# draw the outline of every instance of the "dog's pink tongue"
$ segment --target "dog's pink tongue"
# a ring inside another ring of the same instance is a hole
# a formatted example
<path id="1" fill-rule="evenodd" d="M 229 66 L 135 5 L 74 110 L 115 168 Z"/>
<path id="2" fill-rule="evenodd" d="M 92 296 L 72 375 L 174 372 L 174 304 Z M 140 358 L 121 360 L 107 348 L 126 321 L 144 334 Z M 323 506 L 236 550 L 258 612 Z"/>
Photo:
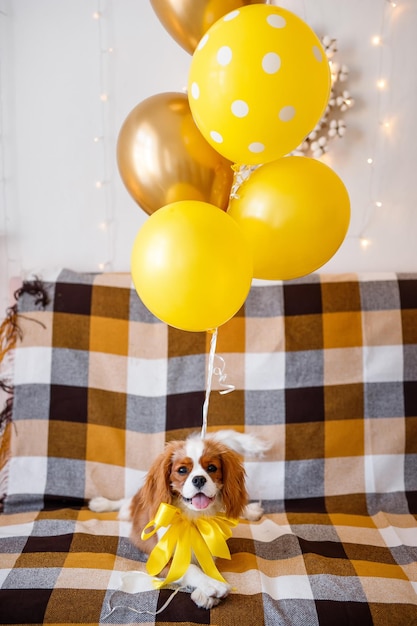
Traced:
<path id="1" fill-rule="evenodd" d="M 208 507 L 211 501 L 212 500 L 202 493 L 197 493 L 192 499 L 192 503 L 195 508 L 199 510 L 202 510 Z"/>

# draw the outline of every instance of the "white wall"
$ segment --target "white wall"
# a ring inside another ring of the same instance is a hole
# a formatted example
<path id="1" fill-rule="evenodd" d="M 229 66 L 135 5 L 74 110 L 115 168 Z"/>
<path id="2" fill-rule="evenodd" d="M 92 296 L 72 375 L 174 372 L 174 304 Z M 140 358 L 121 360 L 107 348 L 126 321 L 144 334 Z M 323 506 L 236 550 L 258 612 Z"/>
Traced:
<path id="1" fill-rule="evenodd" d="M 0 247 L 1 311 L 6 307 L 9 277 L 58 266 L 91 271 L 107 270 L 128 271 L 131 246 L 136 233 L 147 216 L 133 201 L 120 180 L 114 150 L 119 130 L 130 109 L 149 96 L 163 92 L 184 90 L 191 58 L 162 27 L 148 0 L 0 0 Z M 323 269 L 327 271 L 417 271 L 417 210 L 416 173 L 417 125 L 415 119 L 417 100 L 417 75 L 415 62 L 417 45 L 417 0 L 398 0 L 395 9 L 388 0 L 288 0 L 275 2 L 299 14 L 321 36 L 327 34 L 337 39 L 339 50 L 334 60 L 349 66 L 350 74 L 347 87 L 355 99 L 355 106 L 343 116 L 348 126 L 345 138 L 331 142 L 325 161 L 343 178 L 351 197 L 352 217 L 348 235 L 340 250 Z M 379 33 L 383 38 L 382 46 L 372 46 L 371 37 Z M 387 89 L 379 90 L 375 84 L 379 78 L 387 79 Z M 106 102 L 101 101 L 101 93 L 109 95 Z M 363 249 L 361 240 L 366 239 L 369 245 Z M 100 20 L 92 17 L 99 10 Z"/>

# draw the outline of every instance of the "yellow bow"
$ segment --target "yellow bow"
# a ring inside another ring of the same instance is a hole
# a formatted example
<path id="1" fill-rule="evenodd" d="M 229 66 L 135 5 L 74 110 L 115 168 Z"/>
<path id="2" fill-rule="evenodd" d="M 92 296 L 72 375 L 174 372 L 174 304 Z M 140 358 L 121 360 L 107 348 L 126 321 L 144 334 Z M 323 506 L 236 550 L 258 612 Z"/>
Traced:
<path id="1" fill-rule="evenodd" d="M 166 532 L 151 552 L 146 565 L 148 573 L 153 576 L 161 572 L 172 558 L 172 562 L 167 576 L 164 581 L 154 581 L 154 586 L 158 588 L 171 583 L 179 579 L 183 576 L 191 562 L 193 554 L 204 572 L 211 577 L 226 583 L 214 563 L 213 557 L 231 558 L 226 541 L 232 534 L 231 528 L 237 525 L 238 521 L 222 515 L 190 519 L 174 506 L 162 503 L 159 507 L 154 519 L 149 522 L 142 532 L 142 539 L 146 540 L 155 534 L 160 528 L 167 527 Z M 153 528 L 150 532 L 146 532 L 149 528 Z"/>

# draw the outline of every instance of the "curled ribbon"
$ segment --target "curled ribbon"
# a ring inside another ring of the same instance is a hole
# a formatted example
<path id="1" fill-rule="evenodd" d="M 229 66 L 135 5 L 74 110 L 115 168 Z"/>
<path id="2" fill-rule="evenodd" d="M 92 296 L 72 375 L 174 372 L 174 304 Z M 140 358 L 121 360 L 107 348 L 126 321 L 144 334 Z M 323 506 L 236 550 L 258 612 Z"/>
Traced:
<path id="1" fill-rule="evenodd" d="M 235 390 L 235 386 L 232 384 L 226 384 L 227 375 L 225 371 L 226 366 L 225 361 L 220 355 L 215 355 L 215 356 L 221 364 L 220 366 L 215 366 L 213 369 L 213 374 L 217 376 L 220 384 L 223 388 L 220 392 L 219 390 L 220 395 L 224 395 L 229 393 Z"/>
<path id="2" fill-rule="evenodd" d="M 207 381 L 205 398 L 203 406 L 203 420 L 201 434 L 202 438 L 206 437 L 208 416 L 209 400 L 211 391 L 213 375 L 218 376 L 220 384 L 224 389 L 218 393 L 225 394 L 229 393 L 235 389 L 234 385 L 226 384 L 225 383 L 227 376 L 225 372 L 225 362 L 223 358 L 215 354 L 217 342 L 218 328 L 211 330 L 212 335 L 210 345 L 210 349 L 208 363 Z M 216 357 L 221 362 L 221 366 L 214 367 L 214 361 Z"/>
<path id="3" fill-rule="evenodd" d="M 215 565 L 213 557 L 231 558 L 226 541 L 232 534 L 231 528 L 238 524 L 238 520 L 231 519 L 221 515 L 191 519 L 187 517 L 176 507 L 165 503 L 161 503 L 154 519 L 149 522 L 142 532 L 142 539 L 147 540 L 161 528 L 168 528 L 150 554 L 146 566 L 148 573 L 152 576 L 158 575 L 171 560 L 171 564 L 167 576 L 163 581 L 153 581 L 156 589 L 180 579 L 184 575 L 194 556 L 205 573 L 211 577 L 222 582 L 226 582 Z"/>

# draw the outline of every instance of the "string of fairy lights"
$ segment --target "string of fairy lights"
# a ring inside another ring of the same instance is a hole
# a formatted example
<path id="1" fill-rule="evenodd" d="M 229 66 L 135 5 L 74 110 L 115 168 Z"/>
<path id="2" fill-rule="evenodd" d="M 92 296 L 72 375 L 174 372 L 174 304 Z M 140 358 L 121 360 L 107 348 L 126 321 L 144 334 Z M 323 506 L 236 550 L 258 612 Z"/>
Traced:
<path id="1" fill-rule="evenodd" d="M 112 0 L 96 0 L 96 9 L 90 14 L 97 27 L 97 48 L 99 73 L 97 103 L 97 128 L 92 130 L 92 139 L 97 149 L 97 178 L 92 182 L 97 192 L 98 203 L 101 207 L 102 217 L 97 225 L 99 255 L 97 266 L 98 271 L 109 271 L 114 270 L 116 225 L 115 214 L 115 178 L 117 174 L 114 155 L 115 137 L 118 131 L 114 123 L 113 81 L 115 57 L 112 15 Z M 375 75 L 375 93 L 376 111 L 374 128 L 368 128 L 368 149 L 364 157 L 364 166 L 369 168 L 369 198 L 364 200 L 360 221 L 356 231 L 348 236 L 358 241 L 361 249 L 365 251 L 373 244 L 369 226 L 385 203 L 379 191 L 379 164 L 382 158 L 381 144 L 384 148 L 384 137 L 392 136 L 395 131 L 395 116 L 390 109 L 391 69 L 390 56 L 392 52 L 392 31 L 395 20 L 406 19 L 405 3 L 400 0 L 380 0 L 378 24 L 369 41 L 369 54 L 374 59 Z M 14 206 L 16 199 L 9 189 L 13 181 L 9 180 L 11 169 L 8 164 L 11 157 L 5 141 L 5 88 L 4 76 L 0 62 L 0 197 L 1 213 L 0 232 L 2 243 L 2 253 L 7 269 L 7 280 L 23 271 L 16 230 L 18 222 L 18 206 Z M 11 26 L 12 16 L 2 10 L 0 16 L 4 30 Z M 346 135 L 349 136 L 349 121 Z"/>
<path id="2" fill-rule="evenodd" d="M 104 257 L 98 262 L 97 268 L 101 271 L 110 271 L 114 269 L 115 244 L 115 225 L 114 208 L 115 204 L 114 195 L 113 167 L 114 157 L 112 153 L 114 146 L 112 139 L 114 131 L 113 114 L 113 104 L 111 95 L 112 87 L 112 71 L 114 51 L 112 44 L 112 35 L 111 2 L 107 0 L 97 0 L 96 10 L 92 14 L 92 18 L 97 24 L 98 57 L 99 69 L 99 85 L 98 104 L 100 111 L 98 118 L 100 125 L 98 132 L 93 136 L 93 141 L 97 147 L 100 176 L 95 180 L 94 185 L 101 198 L 103 209 L 103 216 L 98 225 L 98 230 L 106 240 Z"/>
<path id="3" fill-rule="evenodd" d="M 392 30 L 394 21 L 402 16 L 405 20 L 405 13 L 401 15 L 405 4 L 395 0 L 383 0 L 379 5 L 380 14 L 379 26 L 369 40 L 369 53 L 375 68 L 375 82 L 373 86 L 375 90 L 376 113 L 374 126 L 368 126 L 368 144 L 366 156 L 366 166 L 369 170 L 369 196 L 363 198 L 363 207 L 358 228 L 346 238 L 358 240 L 361 250 L 366 251 L 372 244 L 372 239 L 369 233 L 371 223 L 384 204 L 378 185 L 380 180 L 376 174 L 387 146 L 383 144 L 385 139 L 394 132 L 394 116 L 390 108 L 390 90 L 392 86 L 390 57 L 392 53 Z M 340 138 L 349 133 L 349 124 L 340 116 L 331 118 L 333 104 L 331 95 L 330 106 L 321 121 L 304 143 L 294 153 L 326 160 L 330 165 L 329 150 L 329 138 Z M 349 69 L 334 63 L 333 57 L 337 50 L 337 42 L 326 35 L 322 40 L 331 67 L 333 88 L 337 82 L 346 80 Z M 340 100 L 340 111 L 347 111 L 355 103 L 347 90 L 341 94 L 333 93 L 333 100 Z M 382 143 L 384 149 L 379 149 Z"/>
<path id="4" fill-rule="evenodd" d="M 369 169 L 369 197 L 368 204 L 364 208 L 362 216 L 362 222 L 358 232 L 355 236 L 358 240 L 361 248 L 366 251 L 372 244 L 372 240 L 368 234 L 368 228 L 377 211 L 383 207 L 383 198 L 380 197 L 377 178 L 375 174 L 381 157 L 381 152 L 378 147 L 384 138 L 393 132 L 393 116 L 389 106 L 389 93 L 391 86 L 391 73 L 388 55 L 391 51 L 390 35 L 392 30 L 394 20 L 399 18 L 401 11 L 400 2 L 393 0 L 385 0 L 381 4 L 381 14 L 379 30 L 372 35 L 369 42 L 370 54 L 373 54 L 376 70 L 376 77 L 374 86 L 377 96 L 377 103 L 374 129 L 369 130 L 374 135 L 370 144 L 371 148 L 366 157 L 366 164 Z"/>

